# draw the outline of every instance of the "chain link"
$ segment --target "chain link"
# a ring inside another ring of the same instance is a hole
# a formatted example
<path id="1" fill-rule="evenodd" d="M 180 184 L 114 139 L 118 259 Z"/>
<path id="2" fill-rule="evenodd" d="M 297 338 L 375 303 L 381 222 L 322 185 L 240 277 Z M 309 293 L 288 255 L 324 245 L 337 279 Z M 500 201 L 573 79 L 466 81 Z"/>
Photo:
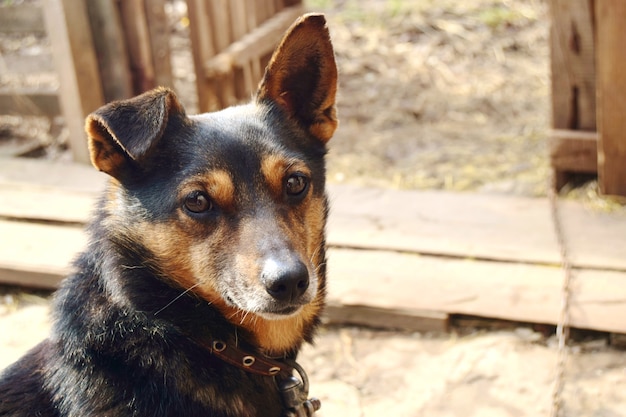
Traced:
<path id="1" fill-rule="evenodd" d="M 556 182 L 553 174 L 552 180 L 548 192 L 552 221 L 560 253 L 560 261 L 563 272 L 563 280 L 561 294 L 561 303 L 558 322 L 556 329 L 556 335 L 558 344 L 556 372 L 553 390 L 550 417 L 558 417 L 562 416 L 563 408 L 563 392 L 565 381 L 565 373 L 568 354 L 567 344 L 569 336 L 570 316 L 570 308 L 572 269 L 567 248 L 567 244 L 558 208 L 558 196 L 556 190 Z"/>

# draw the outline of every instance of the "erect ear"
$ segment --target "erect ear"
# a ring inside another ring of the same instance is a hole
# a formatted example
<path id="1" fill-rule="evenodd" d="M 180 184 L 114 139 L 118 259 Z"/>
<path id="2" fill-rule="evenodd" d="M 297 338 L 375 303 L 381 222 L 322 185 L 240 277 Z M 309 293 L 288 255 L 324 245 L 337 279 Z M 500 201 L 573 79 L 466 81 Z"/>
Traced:
<path id="1" fill-rule="evenodd" d="M 308 14 L 299 18 L 286 33 L 271 59 L 257 93 L 257 102 L 270 101 L 282 108 L 286 113 L 314 136 L 324 143 L 330 139 L 338 125 L 335 106 L 335 99 L 337 87 L 337 70 L 332 45 L 324 16 L 320 14 Z"/>
<path id="2" fill-rule="evenodd" d="M 88 144 L 91 160 L 94 166 L 100 170 L 118 179 L 134 167 L 139 166 L 143 158 L 148 155 L 161 138 L 169 122 L 175 119 L 185 117 L 184 109 L 172 91 L 165 88 L 157 88 L 130 99 L 113 102 L 101 107 L 87 117 L 85 129 L 88 135 Z"/>

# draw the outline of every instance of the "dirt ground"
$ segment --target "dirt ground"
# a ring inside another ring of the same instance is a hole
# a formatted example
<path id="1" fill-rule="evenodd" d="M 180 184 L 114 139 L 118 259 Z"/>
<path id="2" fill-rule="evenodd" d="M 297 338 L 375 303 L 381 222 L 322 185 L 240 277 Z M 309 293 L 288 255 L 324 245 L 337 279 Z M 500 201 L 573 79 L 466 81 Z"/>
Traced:
<path id="1" fill-rule="evenodd" d="M 310 0 L 310 9 L 326 12 L 340 67 L 339 113 L 342 125 L 330 144 L 329 177 L 331 181 L 389 187 L 506 193 L 534 196 L 545 196 L 548 177 L 546 134 L 549 125 L 548 20 L 546 4 L 539 0 L 431 0 L 411 1 L 389 0 Z M 444 334 L 408 333 L 347 327 L 324 327 L 314 347 L 307 347 L 300 358 L 311 379 L 311 393 L 323 399 L 322 416 L 468 416 L 549 416 L 557 361 L 555 337 L 528 327 L 514 326 L 502 330 L 483 331 L 464 329 Z M 603 334 L 572 343 L 565 371 L 563 416 L 621 417 L 626 409 L 626 356 L 623 351 L 610 346 Z M 48 332 L 48 297 L 5 288 L 0 293 L 0 369 L 9 364 Z M 67 158 L 62 130 L 50 129 L 49 121 L 0 116 L 0 144 L 18 140 L 39 140 L 44 146 L 37 155 L 49 158 Z M 173 32 L 175 82 L 187 107 L 194 109 L 193 84 L 182 1 L 169 3 Z M 12 54 L 38 54 L 49 48 L 44 40 L 31 37 L 22 39 L 0 38 L 0 53 L 9 63 Z M 37 77 L 0 71 L 0 86 L 54 84 L 55 77 L 43 72 Z M 583 192 L 595 195 L 593 182 Z"/>
<path id="2" fill-rule="evenodd" d="M 322 399 L 321 417 L 373 417 L 383 415 L 410 417 L 424 416 L 433 417 L 533 417 L 550 415 L 557 360 L 556 340 L 530 328 L 510 326 L 506 329 L 482 331 L 467 328 L 443 334 L 411 333 L 350 327 L 325 327 L 321 331 L 314 346 L 306 346 L 299 361 L 309 374 L 312 395 Z M 624 351 L 610 347 L 605 336 L 596 335 L 570 345 L 565 375 L 561 417 L 622 417 L 626 408 L 626 356 Z M 0 369 L 11 363 L 45 336 L 49 327 L 48 312 L 48 298 L 32 294 L 6 292 L 0 310 Z"/>

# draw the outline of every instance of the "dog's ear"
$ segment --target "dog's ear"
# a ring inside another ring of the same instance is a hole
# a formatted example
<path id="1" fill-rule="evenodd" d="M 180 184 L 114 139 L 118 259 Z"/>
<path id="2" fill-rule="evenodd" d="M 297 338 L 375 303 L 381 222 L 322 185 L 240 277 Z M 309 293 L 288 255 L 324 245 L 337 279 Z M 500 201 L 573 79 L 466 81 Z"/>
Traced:
<path id="1" fill-rule="evenodd" d="M 169 122 L 177 118 L 185 117 L 184 109 L 172 91 L 165 88 L 157 88 L 130 99 L 113 102 L 102 107 L 88 116 L 86 120 L 86 129 L 91 160 L 94 166 L 100 170 L 118 179 L 133 168 L 140 165 L 142 159 L 148 155 L 161 138 Z"/>
<path id="2" fill-rule="evenodd" d="M 258 102 L 270 101 L 282 108 L 286 113 L 314 136 L 325 143 L 330 139 L 338 125 L 335 106 L 335 98 L 337 87 L 337 71 L 332 44 L 324 16 L 320 14 L 308 14 L 299 18 L 286 33 L 271 59 L 257 93 Z"/>

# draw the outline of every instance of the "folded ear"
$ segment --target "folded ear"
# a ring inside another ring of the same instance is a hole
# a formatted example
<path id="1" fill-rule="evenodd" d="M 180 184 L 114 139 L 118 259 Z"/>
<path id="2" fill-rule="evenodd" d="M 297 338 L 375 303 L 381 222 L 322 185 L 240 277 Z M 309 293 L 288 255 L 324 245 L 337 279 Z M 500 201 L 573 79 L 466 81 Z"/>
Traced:
<path id="1" fill-rule="evenodd" d="M 308 14 L 299 18 L 286 33 L 271 59 L 257 93 L 257 102 L 270 101 L 282 108 L 291 117 L 314 136 L 324 143 L 330 139 L 338 125 L 335 106 L 335 98 L 337 87 L 337 71 L 332 45 L 324 16 L 320 14 Z"/>
<path id="2" fill-rule="evenodd" d="M 109 103 L 89 115 L 86 120 L 86 131 L 88 135 L 88 144 L 92 163 L 98 169 L 118 179 L 135 167 L 140 166 L 141 161 L 160 140 L 169 122 L 177 118 L 184 117 L 184 109 L 172 91 L 165 88 L 157 88 L 130 99 Z"/>

